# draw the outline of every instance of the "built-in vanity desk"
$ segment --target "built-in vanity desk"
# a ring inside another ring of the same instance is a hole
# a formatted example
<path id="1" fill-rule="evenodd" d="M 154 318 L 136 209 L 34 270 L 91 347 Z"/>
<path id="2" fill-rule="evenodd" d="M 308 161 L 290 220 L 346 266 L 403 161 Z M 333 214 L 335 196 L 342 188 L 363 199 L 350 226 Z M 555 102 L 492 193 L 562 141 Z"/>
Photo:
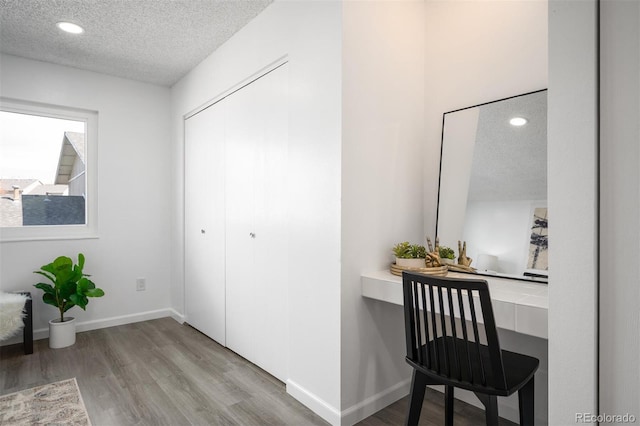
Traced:
<path id="1" fill-rule="evenodd" d="M 548 383 L 547 373 L 548 329 L 548 288 L 547 284 L 494 276 L 468 274 L 449 272 L 447 277 L 469 279 L 482 279 L 488 282 L 496 323 L 499 328 L 500 343 L 502 348 L 536 357 L 540 360 L 540 368 L 536 374 L 536 424 L 547 425 Z M 362 297 L 388 303 L 403 306 L 402 278 L 386 270 L 364 273 L 361 276 Z M 518 397 L 514 394 L 510 398 L 498 398 L 499 415 L 518 423 Z M 456 398 L 478 407 L 483 408 L 476 396 L 467 390 L 456 389 Z"/>
<path id="2" fill-rule="evenodd" d="M 448 277 L 468 279 L 474 278 L 486 280 L 489 286 L 496 323 L 499 328 L 545 339 L 548 339 L 548 284 L 499 277 L 449 272 Z M 399 305 L 403 305 L 402 278 L 386 270 L 361 274 L 362 294 L 365 297 Z"/>
<path id="3" fill-rule="evenodd" d="M 443 113 L 437 212 L 434 237 L 438 239 L 439 247 L 458 248 L 458 258 L 462 254 L 477 261 L 472 266 L 485 270 L 499 271 L 499 275 L 479 275 L 449 272 L 448 277 L 487 280 L 501 348 L 535 357 L 541 361 L 535 376 L 535 424 L 542 426 L 548 424 L 548 287 L 546 283 L 522 279 L 525 272 L 537 274 L 548 269 L 547 185 L 547 102 L 546 89 Z M 361 275 L 361 291 L 364 309 L 369 311 L 374 321 L 390 321 L 397 333 L 392 342 L 403 347 L 387 348 L 394 354 L 395 369 L 403 359 L 404 321 L 402 315 L 403 295 L 402 278 L 386 270 L 368 272 Z M 516 394 L 510 397 L 498 399 L 499 415 L 514 422 L 519 420 L 519 403 Z M 454 397 L 483 409 L 476 396 L 468 390 L 456 389 Z M 526 117 L 524 125 L 516 126 L 510 119 Z M 462 317 L 453 304 L 455 318 Z M 479 307 L 479 299 L 474 294 L 474 304 Z M 444 315 L 449 314 L 449 307 L 444 304 Z M 386 328 L 379 333 L 386 336 Z M 408 372 L 406 382 L 410 381 Z"/>

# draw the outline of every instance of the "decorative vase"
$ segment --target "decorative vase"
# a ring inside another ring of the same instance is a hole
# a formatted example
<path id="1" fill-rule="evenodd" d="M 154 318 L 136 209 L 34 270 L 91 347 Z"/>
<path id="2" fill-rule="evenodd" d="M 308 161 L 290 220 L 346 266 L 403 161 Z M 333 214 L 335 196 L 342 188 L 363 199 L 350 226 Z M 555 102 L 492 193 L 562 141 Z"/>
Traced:
<path id="1" fill-rule="evenodd" d="M 402 258 L 397 258 L 396 256 L 396 265 L 400 267 L 413 268 L 425 268 L 426 264 L 425 263 L 425 259 L 423 258 L 419 258 L 415 259 L 415 258 L 408 259 Z"/>
<path id="2" fill-rule="evenodd" d="M 67 347 L 75 344 L 76 338 L 76 322 L 74 317 L 64 317 L 64 321 L 61 322 L 59 318 L 55 319 L 49 321 L 49 347 L 54 349 Z"/>

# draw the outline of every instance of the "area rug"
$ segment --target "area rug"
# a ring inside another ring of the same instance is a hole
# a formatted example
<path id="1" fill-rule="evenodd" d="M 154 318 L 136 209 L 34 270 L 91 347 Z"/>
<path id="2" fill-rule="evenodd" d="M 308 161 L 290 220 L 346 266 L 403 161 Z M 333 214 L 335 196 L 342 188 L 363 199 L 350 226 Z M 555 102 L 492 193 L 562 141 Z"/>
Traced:
<path id="1" fill-rule="evenodd" d="M 70 379 L 32 388 L 6 395 L 0 396 L 0 425 L 77 425 L 90 426 L 91 424 L 83 401 L 75 378 Z"/>

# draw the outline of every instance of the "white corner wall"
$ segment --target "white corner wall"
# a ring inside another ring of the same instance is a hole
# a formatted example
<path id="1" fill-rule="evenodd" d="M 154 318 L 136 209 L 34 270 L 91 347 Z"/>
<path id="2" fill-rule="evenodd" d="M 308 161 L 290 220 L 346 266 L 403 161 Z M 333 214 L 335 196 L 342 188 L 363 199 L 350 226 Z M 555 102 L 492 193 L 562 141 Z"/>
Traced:
<path id="1" fill-rule="evenodd" d="M 169 236 L 171 200 L 168 190 L 170 186 L 170 136 L 169 115 L 170 90 L 166 88 L 67 67 L 2 54 L 0 61 L 0 96 L 22 100 L 98 111 L 98 239 L 10 242 L 0 243 L 0 289 L 5 291 L 31 290 L 34 297 L 34 326 L 36 339 L 46 337 L 48 333 L 47 322 L 56 316 L 56 309 L 43 303 L 40 291 L 31 286 L 40 280 L 32 272 L 62 254 L 75 258 L 80 251 L 87 257 L 86 269 L 96 284 L 107 292 L 103 298 L 91 300 L 86 312 L 76 308 L 68 312 L 79 320 L 78 329 L 84 330 L 170 315 L 169 285 L 171 265 Z M 147 278 L 147 291 L 137 293 L 135 285 L 138 276 Z"/>
<path id="2" fill-rule="evenodd" d="M 551 0 L 549 4 L 549 76 L 548 109 L 548 204 L 550 220 L 549 231 L 551 241 L 549 263 L 549 425 L 576 424 L 576 413 L 597 414 L 597 364 L 598 220 L 598 188 L 597 59 L 597 14 L 598 0 L 571 1 Z"/>
<path id="3" fill-rule="evenodd" d="M 372 414 L 408 393 L 409 368 L 405 361 L 404 321 L 401 307 L 362 298 L 360 276 L 363 272 L 388 268 L 392 259 L 391 246 L 405 240 L 425 244 L 422 228 L 422 185 L 424 138 L 424 1 L 404 1 L 358 2 L 348 1 L 343 3 L 343 53 L 342 204 L 341 387 L 342 424 L 350 425 Z"/>
<path id="4" fill-rule="evenodd" d="M 288 57 L 290 110 L 289 121 L 289 178 L 290 182 L 289 229 L 289 260 L 289 346 L 282 349 L 282 355 L 289 358 L 287 391 L 332 424 L 340 422 L 340 240 L 341 41 L 341 2 L 276 1 L 182 79 L 172 89 L 172 191 L 174 200 L 171 241 L 173 265 L 171 298 L 174 309 L 184 314 L 184 196 L 184 153 L 183 116 L 216 97 L 285 55 Z"/>

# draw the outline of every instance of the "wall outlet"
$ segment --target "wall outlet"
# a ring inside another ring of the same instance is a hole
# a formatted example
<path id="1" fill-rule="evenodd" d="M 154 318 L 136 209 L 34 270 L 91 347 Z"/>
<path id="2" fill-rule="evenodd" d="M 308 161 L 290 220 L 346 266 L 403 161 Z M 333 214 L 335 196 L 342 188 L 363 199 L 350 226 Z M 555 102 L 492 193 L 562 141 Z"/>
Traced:
<path id="1" fill-rule="evenodd" d="M 136 281 L 136 290 L 139 291 L 145 291 L 146 289 L 146 279 L 144 278 L 137 278 Z"/>

